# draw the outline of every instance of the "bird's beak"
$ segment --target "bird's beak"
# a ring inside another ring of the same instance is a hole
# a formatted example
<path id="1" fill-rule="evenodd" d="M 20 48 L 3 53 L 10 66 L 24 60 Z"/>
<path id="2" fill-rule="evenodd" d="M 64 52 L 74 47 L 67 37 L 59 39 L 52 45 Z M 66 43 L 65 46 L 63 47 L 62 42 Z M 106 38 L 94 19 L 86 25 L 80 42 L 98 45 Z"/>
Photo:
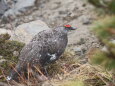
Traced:
<path id="1" fill-rule="evenodd" d="M 76 30 L 78 28 L 72 27 L 71 30 Z"/>

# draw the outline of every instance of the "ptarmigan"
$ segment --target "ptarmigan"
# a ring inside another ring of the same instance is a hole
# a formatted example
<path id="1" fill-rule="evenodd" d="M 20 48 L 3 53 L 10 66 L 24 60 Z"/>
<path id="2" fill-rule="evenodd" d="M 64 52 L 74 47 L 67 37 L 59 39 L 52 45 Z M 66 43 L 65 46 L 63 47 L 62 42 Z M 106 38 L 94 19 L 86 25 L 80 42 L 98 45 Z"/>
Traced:
<path id="1" fill-rule="evenodd" d="M 10 74 L 7 78 L 9 80 L 16 80 L 16 79 L 19 73 L 20 75 L 21 73 L 21 72 L 27 69 L 27 64 L 29 63 L 32 68 L 35 65 L 41 65 L 39 66 L 44 67 L 49 64 L 53 62 L 54 62 L 59 59 L 59 58 L 65 50 L 66 46 L 67 46 L 68 40 L 67 33 L 71 30 L 75 30 L 75 28 L 74 28 L 69 25 L 64 25 L 66 26 L 61 26 L 54 29 L 45 30 L 40 32 L 36 35 L 33 38 L 27 45 L 26 44 L 22 50 L 21 50 L 18 63 L 17 64 L 15 69 L 18 71 L 16 73 L 13 69 Z"/>

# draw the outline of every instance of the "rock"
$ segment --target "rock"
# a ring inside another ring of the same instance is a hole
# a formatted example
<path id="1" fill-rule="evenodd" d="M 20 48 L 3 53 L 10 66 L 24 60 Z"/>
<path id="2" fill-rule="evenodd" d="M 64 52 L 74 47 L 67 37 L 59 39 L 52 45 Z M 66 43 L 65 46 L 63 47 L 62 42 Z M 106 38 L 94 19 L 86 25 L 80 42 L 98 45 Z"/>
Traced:
<path id="1" fill-rule="evenodd" d="M 11 34 L 12 33 L 11 30 L 7 30 L 3 28 L 0 28 L 0 34 L 7 34 L 5 33 Z"/>
<path id="2" fill-rule="evenodd" d="M 109 52 L 106 46 L 105 46 L 100 50 L 107 53 Z"/>
<path id="3" fill-rule="evenodd" d="M 85 42 L 86 42 L 84 38 L 81 38 L 80 41 L 79 40 L 77 44 L 80 45 L 85 44 Z"/>
<path id="4" fill-rule="evenodd" d="M 15 2 L 16 4 L 18 0 L 7 0 L 7 2 L 10 8 L 14 5 L 15 5 Z"/>
<path id="5" fill-rule="evenodd" d="M 100 50 L 107 53 L 109 53 L 109 49 L 105 46 L 102 46 L 104 47 Z M 109 42 L 115 44 L 115 40 L 113 39 Z"/>
<path id="6" fill-rule="evenodd" d="M 8 8 L 8 6 L 5 1 L 6 0 L 0 0 L 0 18 Z"/>
<path id="7" fill-rule="evenodd" d="M 0 60 L 0 64 L 8 60 L 2 59 Z"/>
<path id="8" fill-rule="evenodd" d="M 75 47 L 74 50 L 76 54 L 77 55 L 81 56 L 85 54 L 85 51 L 88 49 L 84 46 L 77 46 L 79 47 Z"/>
<path id="9" fill-rule="evenodd" d="M 51 83 L 47 81 L 45 82 L 40 86 L 57 86 L 55 85 L 54 85 Z"/>
<path id="10" fill-rule="evenodd" d="M 4 57 L 0 55 L 0 59 L 2 59 Z"/>
<path id="11" fill-rule="evenodd" d="M 85 7 L 86 7 L 86 3 L 83 3 L 82 6 Z"/>
<path id="12" fill-rule="evenodd" d="M 35 20 L 37 21 L 28 22 L 30 23 L 25 23 L 21 25 L 17 26 L 19 27 L 16 27 L 15 31 L 14 29 L 13 31 L 2 28 L 0 28 L 0 34 L 4 34 L 7 33 L 11 35 L 11 36 L 10 40 L 14 40 L 22 42 L 27 43 L 32 39 L 32 37 L 41 31 L 49 29 L 49 28 L 44 22 L 40 20 Z"/>
<path id="13" fill-rule="evenodd" d="M 40 20 L 35 20 L 37 21 L 28 22 L 30 23 L 25 23 L 21 25 L 19 25 L 15 30 L 13 35 L 12 33 L 11 40 L 16 40 L 21 42 L 28 43 L 32 38 L 32 37 L 41 31 L 49 29 L 49 28 L 44 22 Z"/>
<path id="14" fill-rule="evenodd" d="M 111 40 L 111 43 L 115 44 L 115 40 L 113 40 L 115 39 Z"/>
<path id="15" fill-rule="evenodd" d="M 16 4 L 15 5 L 14 4 L 12 8 L 5 12 L 4 16 L 2 18 L 3 20 L 8 21 L 9 21 L 9 18 L 13 20 L 14 19 L 15 19 L 17 15 L 21 15 L 24 14 L 24 15 L 30 12 L 35 5 L 35 1 L 37 0 L 18 0 Z"/>
<path id="16" fill-rule="evenodd" d="M 88 25 L 92 23 L 92 20 L 91 19 L 87 17 L 83 17 L 83 19 L 82 20 L 84 25 Z"/>
<path id="17" fill-rule="evenodd" d="M 13 56 L 17 56 L 15 57 L 19 56 L 19 52 L 18 51 L 14 51 L 13 54 Z"/>

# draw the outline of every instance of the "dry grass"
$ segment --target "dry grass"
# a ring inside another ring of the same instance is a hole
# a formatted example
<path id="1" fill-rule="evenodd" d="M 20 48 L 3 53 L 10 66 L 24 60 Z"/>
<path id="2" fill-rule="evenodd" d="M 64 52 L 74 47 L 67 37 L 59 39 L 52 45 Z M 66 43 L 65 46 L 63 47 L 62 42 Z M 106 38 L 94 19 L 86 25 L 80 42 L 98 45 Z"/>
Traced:
<path id="1" fill-rule="evenodd" d="M 72 70 L 67 73 L 63 74 L 63 76 L 61 75 L 57 76 L 60 77 L 59 80 L 55 79 L 52 79 L 51 83 L 55 86 L 101 86 L 108 85 L 112 78 L 112 77 L 111 73 L 110 73 L 106 71 L 102 68 L 98 66 L 93 66 L 87 63 L 88 64 L 80 65 L 79 66 L 79 67 Z"/>
<path id="2" fill-rule="evenodd" d="M 102 67 L 98 66 L 94 66 L 88 63 L 82 64 L 81 65 L 80 60 L 78 60 L 73 51 L 66 50 L 64 54 L 62 56 L 57 62 L 50 65 L 47 70 L 48 70 L 48 73 L 50 77 L 50 80 L 45 77 L 44 73 L 37 67 L 35 67 L 35 68 L 37 72 L 33 72 L 29 67 L 28 65 L 28 75 L 27 73 L 28 79 L 23 76 L 23 79 L 25 80 L 21 80 L 21 83 L 18 83 L 14 81 L 8 82 L 8 81 L 6 82 L 10 84 L 7 84 L 5 82 L 4 85 L 1 82 L 0 85 L 1 86 L 1 85 L 2 84 L 2 86 L 6 86 L 12 85 L 17 86 L 43 86 L 41 85 L 46 86 L 102 86 L 107 85 L 112 81 L 112 77 L 111 73 L 103 69 Z M 41 76 L 38 75 L 40 74 Z M 4 77 L 6 76 L 5 74 Z"/>

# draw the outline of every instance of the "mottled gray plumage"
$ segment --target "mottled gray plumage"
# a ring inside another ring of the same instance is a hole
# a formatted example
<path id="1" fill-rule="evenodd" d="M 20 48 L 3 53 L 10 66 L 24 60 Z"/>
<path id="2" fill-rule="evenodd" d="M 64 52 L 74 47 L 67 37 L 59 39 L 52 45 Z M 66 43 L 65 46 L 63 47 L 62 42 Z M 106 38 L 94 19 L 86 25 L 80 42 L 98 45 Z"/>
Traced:
<path id="1" fill-rule="evenodd" d="M 69 28 L 65 27 L 58 27 L 58 28 L 51 30 L 52 29 L 42 31 L 38 33 L 38 34 L 34 36 L 32 40 L 31 40 L 29 44 L 25 45 L 21 52 L 20 51 L 20 55 L 18 63 L 16 67 L 17 71 L 20 73 L 22 71 L 26 70 L 27 66 L 27 64 L 28 62 L 31 66 L 32 68 L 32 66 L 37 64 L 38 65 L 42 66 L 43 67 L 50 63 L 54 62 L 55 61 L 61 56 L 65 49 L 67 45 L 68 41 L 67 35 Z M 9 77 L 9 78 L 14 79 L 15 79 L 15 78 L 17 75 L 17 73 L 13 71 L 12 71 Z"/>

